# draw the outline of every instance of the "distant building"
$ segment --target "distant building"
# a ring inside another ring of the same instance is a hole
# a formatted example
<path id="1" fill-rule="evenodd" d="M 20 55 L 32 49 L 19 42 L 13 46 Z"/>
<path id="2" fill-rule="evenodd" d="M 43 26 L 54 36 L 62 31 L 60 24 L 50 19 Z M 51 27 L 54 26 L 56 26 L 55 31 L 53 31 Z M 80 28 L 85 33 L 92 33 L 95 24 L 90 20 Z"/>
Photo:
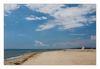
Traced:
<path id="1" fill-rule="evenodd" d="M 85 48 L 85 46 L 81 46 L 83 47 L 80 49 L 84 50 Z"/>

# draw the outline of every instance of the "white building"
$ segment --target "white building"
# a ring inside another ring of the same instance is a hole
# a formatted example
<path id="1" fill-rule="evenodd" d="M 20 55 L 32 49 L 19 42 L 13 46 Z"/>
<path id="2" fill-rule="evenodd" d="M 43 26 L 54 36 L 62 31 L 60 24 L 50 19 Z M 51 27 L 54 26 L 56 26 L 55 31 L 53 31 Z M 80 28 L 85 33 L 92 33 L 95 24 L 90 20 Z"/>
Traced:
<path id="1" fill-rule="evenodd" d="M 83 47 L 80 49 L 84 50 L 85 48 L 85 46 L 81 46 Z"/>

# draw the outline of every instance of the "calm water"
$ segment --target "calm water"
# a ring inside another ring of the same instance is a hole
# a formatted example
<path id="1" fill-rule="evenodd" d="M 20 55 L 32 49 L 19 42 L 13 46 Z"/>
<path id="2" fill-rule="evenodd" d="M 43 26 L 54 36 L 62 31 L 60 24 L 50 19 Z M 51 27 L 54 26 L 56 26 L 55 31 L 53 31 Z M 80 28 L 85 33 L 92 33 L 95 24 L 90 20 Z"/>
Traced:
<path id="1" fill-rule="evenodd" d="M 53 50 L 51 49 L 5 49 L 4 52 L 4 59 L 11 58 L 9 57 L 14 57 L 24 54 L 24 53 L 37 52 L 49 51 L 53 51 L 54 49 Z M 59 49 L 57 49 L 54 50 L 58 50 Z"/>

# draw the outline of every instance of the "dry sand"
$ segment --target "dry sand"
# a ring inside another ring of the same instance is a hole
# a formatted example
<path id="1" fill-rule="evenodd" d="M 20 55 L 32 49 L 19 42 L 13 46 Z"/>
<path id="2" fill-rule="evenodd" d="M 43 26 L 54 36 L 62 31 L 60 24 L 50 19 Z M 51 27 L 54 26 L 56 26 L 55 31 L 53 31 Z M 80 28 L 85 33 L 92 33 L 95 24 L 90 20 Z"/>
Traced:
<path id="1" fill-rule="evenodd" d="M 18 63 L 19 63 L 20 66 L 21 64 L 24 65 L 96 65 L 96 53 L 95 49 L 91 49 L 87 50 L 89 49 L 85 50 L 87 49 L 83 50 L 75 49 L 73 50 L 74 49 L 68 50 L 57 51 L 53 51 L 43 52 L 36 54 L 35 55 L 31 53 L 29 58 L 29 55 L 25 61 L 24 61 L 21 60 L 25 60 L 22 58 L 23 56 L 21 58 L 20 60 L 16 60 L 15 58 L 17 64 Z M 8 62 L 9 61 L 5 61 L 5 65 L 10 65 L 12 64 L 8 63 L 12 61 L 14 65 L 15 61 L 11 60 Z M 22 61 L 22 62 L 20 62 L 18 61 Z"/>
<path id="2" fill-rule="evenodd" d="M 23 63 L 23 65 L 95 65 L 96 63 L 96 52 L 94 51 L 88 51 L 90 52 L 84 51 L 52 51 L 48 52 L 44 52 L 40 54 L 39 54 L 34 57 L 29 58 L 28 60 Z"/>

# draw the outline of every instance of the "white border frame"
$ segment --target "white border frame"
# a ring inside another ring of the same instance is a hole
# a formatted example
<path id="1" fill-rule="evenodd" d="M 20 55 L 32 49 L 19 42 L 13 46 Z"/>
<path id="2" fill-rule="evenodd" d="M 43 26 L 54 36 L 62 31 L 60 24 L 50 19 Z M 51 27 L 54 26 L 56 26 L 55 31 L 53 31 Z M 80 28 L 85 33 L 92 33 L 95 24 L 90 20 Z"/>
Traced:
<path id="1" fill-rule="evenodd" d="M 100 39 L 100 30 L 99 32 L 100 28 L 100 12 L 99 14 L 100 10 L 100 8 L 99 10 L 100 6 L 99 2 L 100 4 L 99 0 L 0 0 L 0 69 L 17 69 L 17 68 L 21 69 L 25 68 L 23 69 L 29 69 L 33 68 L 37 69 L 41 68 L 48 69 L 53 69 L 51 68 L 58 69 L 70 69 L 68 68 L 72 69 L 76 69 L 74 68 L 81 69 L 87 69 L 91 68 L 92 69 L 96 69 L 100 68 L 100 61 L 99 63 L 100 59 L 100 54 L 99 56 L 100 50 L 99 51 L 100 47 L 100 41 L 99 43 Z M 63 4 L 61 3 L 68 4 L 96 4 L 97 6 L 96 5 L 97 11 L 97 16 L 96 14 L 97 19 L 96 24 L 97 28 L 96 26 L 97 30 L 96 31 L 97 34 L 96 39 L 97 37 L 97 42 L 96 47 L 97 53 L 96 51 L 97 56 L 96 59 L 97 57 L 96 61 L 97 59 L 97 64 L 95 65 L 87 65 L 89 66 L 85 65 L 22 65 L 18 66 L 12 65 L 4 65 L 4 58 L 3 60 L 4 56 L 4 53 L 3 55 L 4 51 L 4 9 L 3 11 L 4 7 L 4 4 L 8 4 L 6 3 L 13 3 L 17 4 L 15 3 L 21 4 L 25 4 L 26 2 L 26 4 L 30 3 L 35 4 L 44 4 L 42 3 L 51 4 Z"/>

